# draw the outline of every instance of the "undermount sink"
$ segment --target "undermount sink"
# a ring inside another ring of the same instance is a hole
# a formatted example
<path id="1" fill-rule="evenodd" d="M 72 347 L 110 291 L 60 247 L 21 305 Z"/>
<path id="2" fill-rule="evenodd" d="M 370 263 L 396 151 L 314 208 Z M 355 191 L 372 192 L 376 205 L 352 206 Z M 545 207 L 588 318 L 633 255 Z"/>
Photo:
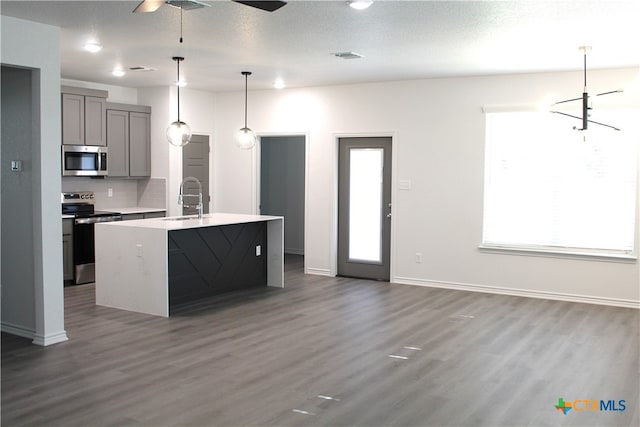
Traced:
<path id="1" fill-rule="evenodd" d="M 198 219 L 198 217 L 196 216 L 184 216 L 182 217 L 177 217 L 165 218 L 164 221 L 178 221 L 189 220 Z"/>

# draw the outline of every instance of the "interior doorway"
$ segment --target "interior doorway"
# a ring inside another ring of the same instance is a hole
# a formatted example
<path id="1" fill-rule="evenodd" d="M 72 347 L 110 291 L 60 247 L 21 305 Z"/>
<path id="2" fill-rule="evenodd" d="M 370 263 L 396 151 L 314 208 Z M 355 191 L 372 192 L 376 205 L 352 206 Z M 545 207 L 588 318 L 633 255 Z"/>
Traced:
<path id="1" fill-rule="evenodd" d="M 285 235 L 285 254 L 292 255 L 289 259 L 304 255 L 305 207 L 305 179 L 306 137 L 302 135 L 288 135 L 284 136 L 260 136 L 259 165 L 259 213 L 265 215 L 285 216 Z"/>
<path id="2" fill-rule="evenodd" d="M 183 179 L 191 176 L 197 178 L 200 182 L 202 187 L 203 205 L 203 213 L 209 213 L 209 206 L 211 201 L 209 183 L 209 159 L 210 147 L 208 135 L 198 135 L 194 134 L 188 144 L 183 147 L 182 163 Z M 192 182 L 186 182 L 184 188 L 185 194 L 197 194 L 198 190 L 197 185 Z M 193 215 L 198 213 L 196 207 L 183 207 L 182 215 Z"/>
<path id="3" fill-rule="evenodd" d="M 338 211 L 338 275 L 386 281 L 390 281 L 391 192 L 392 137 L 351 137 L 339 139 Z"/>

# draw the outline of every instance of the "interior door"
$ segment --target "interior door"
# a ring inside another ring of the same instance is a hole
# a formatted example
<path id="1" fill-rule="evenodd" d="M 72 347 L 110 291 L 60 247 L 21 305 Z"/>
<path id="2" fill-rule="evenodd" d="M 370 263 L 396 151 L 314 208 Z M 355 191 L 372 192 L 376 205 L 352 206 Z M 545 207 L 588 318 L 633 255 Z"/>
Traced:
<path id="1" fill-rule="evenodd" d="M 390 277 L 391 174 L 391 137 L 386 137 L 339 138 L 338 245 L 338 275 L 388 281 Z"/>
<path id="2" fill-rule="evenodd" d="M 264 215 L 284 216 L 284 234 L 285 254 L 304 255 L 305 182 L 305 135 L 288 135 L 286 136 L 260 136 L 260 213 Z"/>
<path id="3" fill-rule="evenodd" d="M 205 135 L 197 135 L 193 134 L 189 144 L 183 147 L 183 178 L 191 176 L 197 178 L 200 182 L 202 187 L 203 203 L 203 213 L 209 213 L 209 204 L 210 200 L 209 185 L 209 136 Z M 198 190 L 196 183 L 186 182 L 184 188 L 184 194 L 197 194 Z M 183 215 L 192 215 L 198 213 L 196 208 L 183 208 Z M 195 200 L 190 198 L 187 204 L 194 204 Z"/>

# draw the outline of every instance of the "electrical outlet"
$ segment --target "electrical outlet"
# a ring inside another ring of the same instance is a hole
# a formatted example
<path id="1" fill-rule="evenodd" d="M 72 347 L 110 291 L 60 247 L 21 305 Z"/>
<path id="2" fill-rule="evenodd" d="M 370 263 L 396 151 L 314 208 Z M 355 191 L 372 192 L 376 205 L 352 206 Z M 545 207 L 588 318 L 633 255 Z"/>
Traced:
<path id="1" fill-rule="evenodd" d="M 112 188 L 108 188 L 108 197 L 113 197 L 113 190 Z"/>
<path id="2" fill-rule="evenodd" d="M 422 263 L 422 253 L 418 252 L 416 253 L 415 254 L 415 263 Z"/>

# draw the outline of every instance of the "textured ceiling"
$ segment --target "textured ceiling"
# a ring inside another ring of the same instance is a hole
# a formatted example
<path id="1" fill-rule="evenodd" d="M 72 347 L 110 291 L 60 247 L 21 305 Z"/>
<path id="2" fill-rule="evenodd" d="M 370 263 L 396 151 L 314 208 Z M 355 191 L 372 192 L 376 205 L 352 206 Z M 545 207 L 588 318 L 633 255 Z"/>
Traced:
<path id="1" fill-rule="evenodd" d="M 449 76 L 463 76 L 582 69 L 582 55 L 578 47 L 584 45 L 594 46 L 588 58 L 590 68 L 631 67 L 640 65 L 640 1 L 535 1 L 377 1 L 367 10 L 357 11 L 348 7 L 346 1 L 292 1 L 272 14 L 225 0 L 206 1 L 211 7 L 183 12 L 183 41 L 180 45 L 180 9 L 164 6 L 154 13 L 133 14 L 137 1 L 0 1 L 1 14 L 61 27 L 62 77 L 130 87 L 167 86 L 175 80 L 175 64 L 170 57 L 178 55 L 186 57 L 180 71 L 191 88 L 216 91 L 237 90 L 244 87 L 243 70 L 253 71 L 249 83 L 250 89 L 270 87 L 276 78 L 284 79 L 288 87 L 314 86 Z M 158 69 L 150 72 L 129 72 L 119 79 L 110 74 L 117 64 L 123 67 L 144 66 Z M 96 55 L 85 52 L 81 46 L 93 38 L 105 47 Z M 333 52 L 354 51 L 364 58 L 347 60 L 334 57 Z"/>

